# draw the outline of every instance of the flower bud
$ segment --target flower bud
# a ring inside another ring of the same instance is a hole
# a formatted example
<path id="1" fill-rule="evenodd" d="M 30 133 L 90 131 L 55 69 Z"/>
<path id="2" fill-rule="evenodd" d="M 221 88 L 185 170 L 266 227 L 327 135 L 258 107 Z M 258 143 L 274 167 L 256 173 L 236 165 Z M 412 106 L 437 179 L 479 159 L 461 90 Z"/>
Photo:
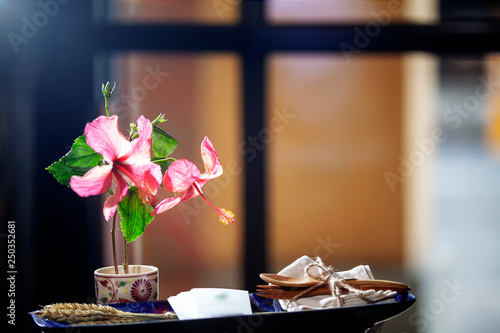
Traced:
<path id="1" fill-rule="evenodd" d="M 105 86 L 104 82 L 102 85 L 102 91 L 103 95 L 106 100 L 109 100 L 115 88 L 116 84 L 115 82 L 113 86 L 111 89 L 111 85 L 109 81 L 108 81 Z"/>

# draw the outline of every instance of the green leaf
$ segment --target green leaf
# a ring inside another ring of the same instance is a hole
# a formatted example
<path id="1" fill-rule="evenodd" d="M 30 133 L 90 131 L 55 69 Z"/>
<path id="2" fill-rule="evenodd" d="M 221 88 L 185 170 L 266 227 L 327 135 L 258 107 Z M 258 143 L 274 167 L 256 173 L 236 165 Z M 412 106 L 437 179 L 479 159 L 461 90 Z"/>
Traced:
<path id="1" fill-rule="evenodd" d="M 150 216 L 154 209 L 148 204 L 143 202 L 136 188 L 131 186 L 128 190 L 127 194 L 118 205 L 118 209 L 121 219 L 121 229 L 128 243 L 132 242 L 143 234 L 147 225 L 154 219 L 154 216 Z"/>
<path id="2" fill-rule="evenodd" d="M 45 168 L 62 184 L 68 186 L 72 175 L 83 176 L 87 171 L 96 166 L 103 160 L 102 156 L 94 151 L 86 142 L 85 135 L 82 135 L 76 139 L 73 144 L 70 151 L 58 161 Z"/>
<path id="3" fill-rule="evenodd" d="M 152 142 L 152 147 L 154 156 L 164 158 L 170 156 L 173 152 L 177 146 L 177 140 L 158 127 L 153 125 Z"/>

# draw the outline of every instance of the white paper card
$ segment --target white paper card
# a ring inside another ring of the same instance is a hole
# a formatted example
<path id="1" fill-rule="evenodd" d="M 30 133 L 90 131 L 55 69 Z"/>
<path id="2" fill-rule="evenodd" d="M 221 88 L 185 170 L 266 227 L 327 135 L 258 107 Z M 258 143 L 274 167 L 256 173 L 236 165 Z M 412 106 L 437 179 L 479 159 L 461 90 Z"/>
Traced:
<path id="1" fill-rule="evenodd" d="M 187 292 L 183 292 L 175 296 L 168 298 L 169 302 L 179 319 L 211 318 L 214 317 L 238 315 L 248 315 L 252 314 L 248 291 L 231 289 L 215 288 L 195 288 Z"/>

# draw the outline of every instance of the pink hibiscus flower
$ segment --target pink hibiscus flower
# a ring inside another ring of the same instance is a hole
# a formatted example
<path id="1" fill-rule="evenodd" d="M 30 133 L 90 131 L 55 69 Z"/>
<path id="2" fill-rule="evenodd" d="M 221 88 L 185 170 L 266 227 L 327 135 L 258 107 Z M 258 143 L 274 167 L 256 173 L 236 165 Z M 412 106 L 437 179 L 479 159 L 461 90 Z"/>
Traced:
<path id="1" fill-rule="evenodd" d="M 234 224 L 234 215 L 231 211 L 215 207 L 203 194 L 201 189 L 209 180 L 220 176 L 223 172 L 223 170 L 217 154 L 210 140 L 206 136 L 201 145 L 201 153 L 205 168 L 205 173 L 202 174 L 198 168 L 191 162 L 185 159 L 181 159 L 176 161 L 170 165 L 165 174 L 163 180 L 163 185 L 167 190 L 178 194 L 178 196 L 168 198 L 162 201 L 157 205 L 153 214 L 157 214 L 162 213 L 170 209 L 180 203 L 195 197 L 200 196 L 216 211 L 221 221 L 226 224 Z"/>
<path id="2" fill-rule="evenodd" d="M 104 203 L 103 213 L 106 220 L 114 216 L 119 203 L 127 193 L 129 184 L 137 187 L 143 201 L 155 204 L 154 199 L 161 181 L 162 175 L 160 166 L 152 162 L 150 158 L 152 127 L 151 122 L 142 116 L 138 117 L 137 124 L 139 137 L 131 141 L 127 140 L 118 129 L 118 116 L 100 116 L 85 126 L 86 143 L 104 158 L 107 164 L 94 167 L 82 176 L 71 176 L 70 187 L 81 197 L 103 194 L 110 189 L 113 178 L 116 184 L 116 190 Z"/>

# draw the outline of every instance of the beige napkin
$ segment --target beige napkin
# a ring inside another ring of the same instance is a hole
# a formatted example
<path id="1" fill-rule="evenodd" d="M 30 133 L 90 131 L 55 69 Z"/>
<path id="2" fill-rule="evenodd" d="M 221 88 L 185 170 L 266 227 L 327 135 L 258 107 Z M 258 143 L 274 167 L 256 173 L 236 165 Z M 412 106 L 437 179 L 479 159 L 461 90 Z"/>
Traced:
<path id="1" fill-rule="evenodd" d="M 338 307 L 337 297 L 330 295 L 318 295 L 320 296 L 303 297 L 293 301 L 280 300 L 280 306 L 288 311 L 297 311 L 311 309 L 317 309 L 334 307 Z M 349 292 L 349 294 L 340 296 L 343 301 L 343 307 L 364 305 L 368 303 L 391 302 L 397 293 L 389 291 L 382 291 L 368 290 L 359 295 L 353 292 Z M 307 277 L 306 269 L 309 265 L 318 263 L 307 256 L 302 256 L 291 264 L 283 269 L 278 274 L 280 275 L 296 277 Z M 335 272 L 340 278 L 345 279 L 355 278 L 356 279 L 374 279 L 371 269 L 368 265 L 359 265 L 347 271 Z"/>

